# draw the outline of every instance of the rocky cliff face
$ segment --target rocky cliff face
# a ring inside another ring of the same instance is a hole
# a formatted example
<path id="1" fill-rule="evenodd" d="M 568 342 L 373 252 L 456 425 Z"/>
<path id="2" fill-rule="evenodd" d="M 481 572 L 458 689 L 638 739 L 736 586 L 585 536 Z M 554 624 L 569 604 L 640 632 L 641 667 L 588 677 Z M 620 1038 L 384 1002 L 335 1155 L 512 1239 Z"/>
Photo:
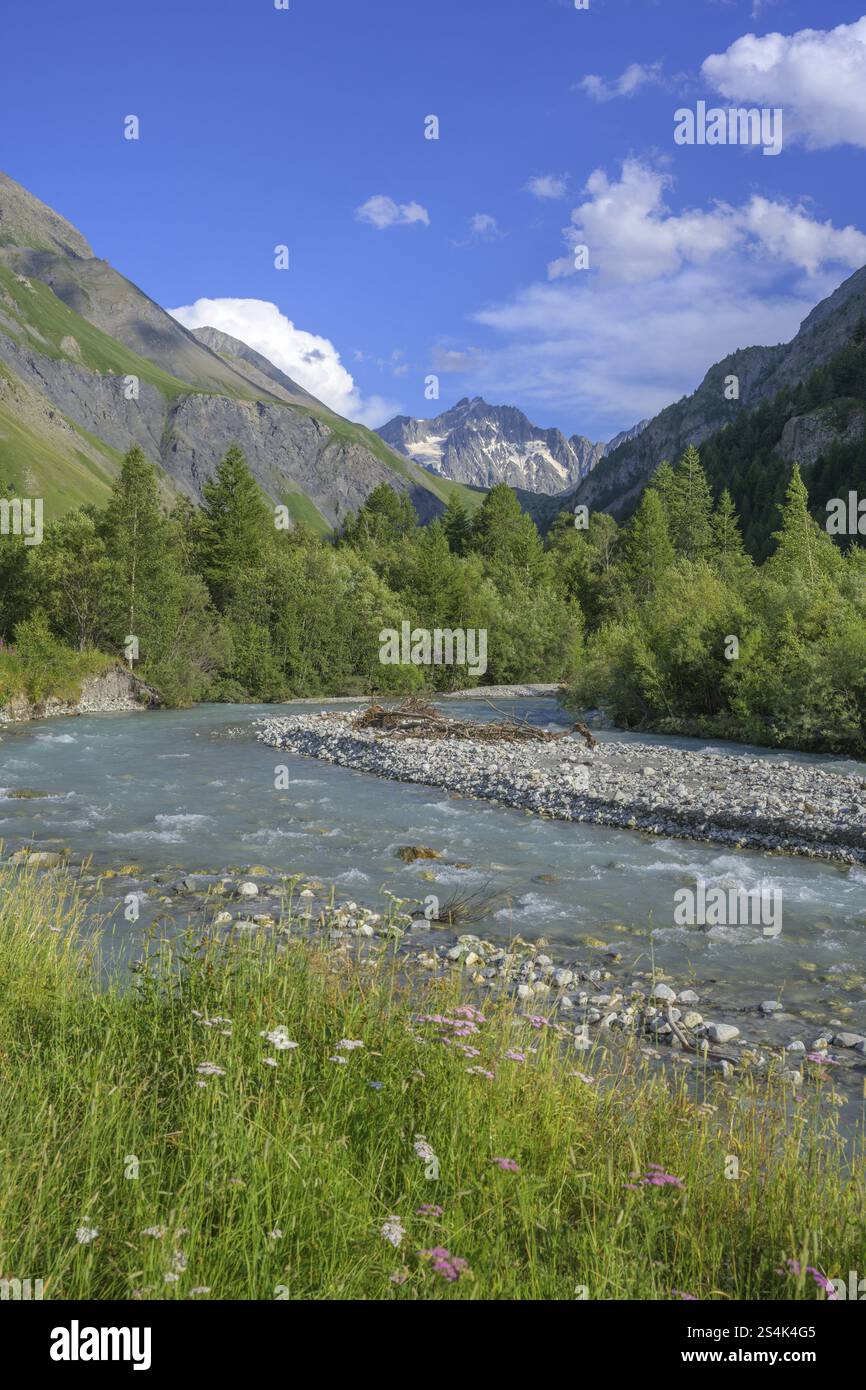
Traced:
<path id="1" fill-rule="evenodd" d="M 457 405 L 431 419 L 398 416 L 377 431 L 383 439 L 410 459 L 447 478 L 486 488 L 501 483 L 536 493 L 555 494 L 563 492 L 588 475 L 610 447 L 576 434 L 567 439 L 558 429 L 545 429 L 532 424 L 524 413 L 511 406 L 491 406 L 480 397 L 462 399 Z M 644 421 L 627 435 L 641 431 Z M 625 434 L 616 437 L 619 443 Z"/>
<path id="2" fill-rule="evenodd" d="M 847 343 L 859 321 L 866 316 L 866 266 L 855 273 L 806 317 L 793 341 L 783 345 L 743 348 L 711 367 L 695 393 L 666 408 L 633 439 L 627 440 L 611 451 L 568 497 L 557 499 L 557 506 L 538 511 L 536 516 L 543 525 L 561 508 L 579 503 L 620 516 L 627 514 L 657 466 L 665 459 L 675 461 L 689 444 L 699 445 L 720 427 L 735 420 L 740 413 L 774 397 L 783 387 L 796 385 Z M 817 438 L 828 423 L 801 426 L 799 441 L 812 456 L 799 458 L 802 463 L 816 458 Z M 725 380 L 732 375 L 739 379 L 739 400 L 725 400 Z M 793 447 L 793 430 L 782 452 Z M 811 443 L 806 446 L 806 433 L 811 431 Z"/>
<path id="3" fill-rule="evenodd" d="M 866 411 L 862 408 L 852 407 L 843 423 L 838 422 L 836 407 L 824 407 L 809 413 L 789 419 L 784 426 L 776 452 L 787 466 L 796 462 L 806 469 L 814 464 L 834 444 L 850 444 L 861 438 L 866 426 Z"/>
<path id="4" fill-rule="evenodd" d="M 167 486 L 196 498 L 231 443 L 239 443 L 260 486 L 276 501 L 289 504 L 292 514 L 322 531 L 339 524 L 348 509 L 357 509 L 375 485 L 385 482 L 410 495 L 423 521 L 441 511 L 450 487 L 392 451 L 377 435 L 340 417 L 246 344 L 208 327 L 191 333 L 93 251 L 76 229 L 7 176 L 0 173 L 0 481 L 45 498 L 48 516 L 84 501 L 103 502 L 122 455 L 134 442 L 167 473 Z"/>

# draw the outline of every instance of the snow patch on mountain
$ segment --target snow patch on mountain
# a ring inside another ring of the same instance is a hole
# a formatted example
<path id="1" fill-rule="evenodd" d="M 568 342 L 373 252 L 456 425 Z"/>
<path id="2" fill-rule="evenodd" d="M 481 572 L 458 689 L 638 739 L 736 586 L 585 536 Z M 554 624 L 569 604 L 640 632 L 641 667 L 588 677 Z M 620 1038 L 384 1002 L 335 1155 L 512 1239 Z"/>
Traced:
<path id="1" fill-rule="evenodd" d="M 425 468 L 450 479 L 485 488 L 501 483 L 553 496 L 579 484 L 611 448 L 640 432 L 646 421 L 616 437 L 610 444 L 595 443 L 577 434 L 568 439 L 557 429 L 543 429 L 531 423 L 522 411 L 510 406 L 491 406 L 480 397 L 466 398 L 430 420 L 399 415 L 377 431 L 389 445 Z"/>

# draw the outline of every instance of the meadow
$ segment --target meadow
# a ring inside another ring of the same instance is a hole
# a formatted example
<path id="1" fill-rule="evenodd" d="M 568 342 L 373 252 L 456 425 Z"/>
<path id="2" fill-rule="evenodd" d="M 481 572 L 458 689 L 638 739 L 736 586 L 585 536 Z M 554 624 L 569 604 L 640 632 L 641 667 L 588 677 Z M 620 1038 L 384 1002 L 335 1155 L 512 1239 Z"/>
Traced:
<path id="1" fill-rule="evenodd" d="M 817 1092 L 793 1104 L 789 1087 L 774 1079 L 729 1089 L 711 1073 L 690 1083 L 648 1068 L 637 1046 L 609 1055 L 579 1053 L 563 1032 L 505 997 L 483 1003 L 461 991 L 459 976 L 423 985 L 388 944 L 340 949 L 302 937 L 300 904 L 288 903 L 290 928 L 225 938 L 201 931 L 167 942 L 153 939 L 128 978 L 107 978 L 98 938 L 82 929 L 82 906 L 71 872 L 44 874 L 25 868 L 0 874 L 0 1279 L 42 1279 L 45 1299 L 591 1299 L 825 1299 L 829 1280 L 866 1265 L 863 1163 L 844 1146 Z"/>

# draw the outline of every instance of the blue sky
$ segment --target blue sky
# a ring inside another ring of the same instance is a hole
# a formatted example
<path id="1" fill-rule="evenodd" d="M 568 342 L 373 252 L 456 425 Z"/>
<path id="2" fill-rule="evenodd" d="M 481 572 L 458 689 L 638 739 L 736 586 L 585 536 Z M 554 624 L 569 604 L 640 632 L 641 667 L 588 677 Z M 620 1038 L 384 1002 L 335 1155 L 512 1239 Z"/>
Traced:
<path id="1" fill-rule="evenodd" d="M 587 11 L 563 0 L 297 0 L 284 12 L 270 0 L 149 0 L 146 5 L 10 1 L 4 19 L 0 167 L 70 219 L 117 269 L 191 324 L 210 321 L 250 341 L 337 409 L 375 425 L 398 412 L 429 416 L 468 394 L 519 406 L 538 424 L 604 439 L 694 388 L 709 365 L 734 347 L 789 338 L 810 307 L 866 260 L 866 20 L 866 0 L 590 0 Z M 713 106 L 757 105 L 784 111 L 784 148 L 776 157 L 745 147 L 677 146 L 673 111 L 701 100 Z M 590 268 L 574 270 L 573 244 L 590 247 Z M 140 117 L 140 140 L 123 139 L 124 117 Z M 425 399 L 425 378 L 439 376 L 439 404 Z M 274 247 L 289 246 L 290 268 L 274 269 Z M 439 117 L 440 139 L 424 140 L 426 116 Z"/>

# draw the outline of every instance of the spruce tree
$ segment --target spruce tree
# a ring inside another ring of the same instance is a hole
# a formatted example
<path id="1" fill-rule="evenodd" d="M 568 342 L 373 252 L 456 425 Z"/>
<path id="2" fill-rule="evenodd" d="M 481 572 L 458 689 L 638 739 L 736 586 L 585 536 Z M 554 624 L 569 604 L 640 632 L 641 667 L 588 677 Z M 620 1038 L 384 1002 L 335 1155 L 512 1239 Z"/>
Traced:
<path id="1" fill-rule="evenodd" d="M 669 502 L 669 522 L 671 538 L 678 553 L 692 560 L 704 558 L 710 553 L 712 544 L 711 518 L 712 510 L 712 497 L 696 447 L 689 445 L 673 473 L 673 482 Z"/>
<path id="2" fill-rule="evenodd" d="M 636 511 L 629 524 L 624 543 L 625 557 L 624 566 L 627 579 L 636 598 L 641 602 L 650 596 L 665 573 L 674 562 L 675 555 L 660 494 L 654 488 L 647 488 Z"/>
<path id="3" fill-rule="evenodd" d="M 199 565 L 214 599 L 220 607 L 226 602 L 239 576 L 248 570 L 260 568 L 276 538 L 274 515 L 250 470 L 239 446 L 232 445 L 211 479 L 203 487 L 202 513 L 198 541 Z"/>
<path id="4" fill-rule="evenodd" d="M 711 519 L 711 524 L 714 552 L 720 558 L 726 560 L 731 558 L 743 556 L 744 552 L 738 517 L 729 491 L 726 487 L 722 493 Z"/>

